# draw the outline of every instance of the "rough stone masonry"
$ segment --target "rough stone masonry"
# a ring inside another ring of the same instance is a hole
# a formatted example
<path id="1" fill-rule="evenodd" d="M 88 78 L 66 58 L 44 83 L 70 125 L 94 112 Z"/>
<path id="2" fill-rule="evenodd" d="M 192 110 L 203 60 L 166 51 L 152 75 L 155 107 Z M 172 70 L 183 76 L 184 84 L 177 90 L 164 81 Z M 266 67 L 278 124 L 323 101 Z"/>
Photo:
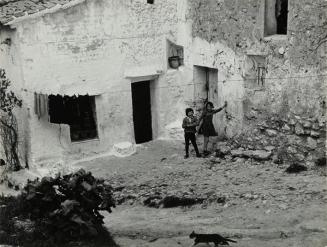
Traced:
<path id="1" fill-rule="evenodd" d="M 325 156 L 326 144 L 326 44 L 320 44 L 319 40 L 326 35 L 326 7 L 323 0 L 313 2 L 309 0 L 288 1 L 288 12 L 287 35 L 265 35 L 265 24 L 266 18 L 265 4 L 270 1 L 258 0 L 240 1 L 236 0 L 222 1 L 214 1 L 196 0 L 191 2 L 192 6 L 192 35 L 215 44 L 223 44 L 235 52 L 234 64 L 230 65 L 229 73 L 224 84 L 228 88 L 228 77 L 232 77 L 237 73 L 241 74 L 244 80 L 239 82 L 239 87 L 244 87 L 244 91 L 239 104 L 243 111 L 242 118 L 243 130 L 235 145 L 247 149 L 265 149 L 273 151 L 275 160 L 304 161 L 309 163 L 320 157 Z M 247 59 L 252 55 L 265 59 L 266 74 L 263 85 L 258 86 L 253 84 L 252 78 L 248 79 L 246 73 Z M 219 64 L 223 66 L 225 61 L 217 50 L 217 56 L 213 56 L 211 60 L 212 64 Z"/>

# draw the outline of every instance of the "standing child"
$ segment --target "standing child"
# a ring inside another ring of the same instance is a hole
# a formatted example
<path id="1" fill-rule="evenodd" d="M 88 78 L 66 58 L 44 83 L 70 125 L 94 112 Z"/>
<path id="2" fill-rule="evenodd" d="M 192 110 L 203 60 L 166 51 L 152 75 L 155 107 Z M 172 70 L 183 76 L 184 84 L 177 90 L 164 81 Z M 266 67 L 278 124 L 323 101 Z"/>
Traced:
<path id="1" fill-rule="evenodd" d="M 215 129 L 212 121 L 213 117 L 213 115 L 219 112 L 227 106 L 227 102 L 225 102 L 224 106 L 220 108 L 216 109 L 215 110 L 212 102 L 208 102 L 205 104 L 205 108 L 199 120 L 200 122 L 202 119 L 202 127 L 201 125 L 203 135 L 204 137 L 204 143 L 203 152 L 204 156 L 208 155 L 209 153 L 207 148 L 208 148 L 209 137 L 212 136 L 216 137 L 218 135 Z"/>
<path id="2" fill-rule="evenodd" d="M 196 142 L 196 135 L 195 137 L 196 130 L 196 126 L 199 124 L 197 119 L 194 115 L 194 112 L 192 108 L 188 108 L 184 111 L 186 112 L 186 116 L 183 120 L 183 122 L 182 126 L 184 130 L 185 144 L 185 154 L 184 158 L 188 158 L 189 156 L 189 142 L 191 141 L 196 153 L 196 157 L 201 157 Z"/>

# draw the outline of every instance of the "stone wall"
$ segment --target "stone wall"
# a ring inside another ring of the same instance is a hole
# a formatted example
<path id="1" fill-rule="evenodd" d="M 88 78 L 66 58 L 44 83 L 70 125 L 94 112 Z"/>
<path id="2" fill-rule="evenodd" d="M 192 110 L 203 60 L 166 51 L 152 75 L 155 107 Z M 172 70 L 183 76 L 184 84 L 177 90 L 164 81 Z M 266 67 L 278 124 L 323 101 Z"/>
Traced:
<path id="1" fill-rule="evenodd" d="M 229 109 L 232 118 L 220 120 L 231 130 L 227 134 L 232 137 L 238 134 L 239 144 L 251 149 L 263 149 L 268 147 L 280 153 L 284 152 L 287 159 L 306 160 L 311 161 L 318 156 L 324 155 L 326 142 L 326 44 L 319 46 L 318 39 L 325 33 L 323 24 L 326 28 L 326 9 L 318 6 L 324 4 L 322 0 L 313 2 L 308 0 L 294 1 L 289 1 L 288 28 L 288 35 L 274 35 L 266 37 L 264 33 L 265 0 L 253 0 L 249 1 L 233 0 L 226 1 L 222 0 L 196 0 L 190 1 L 192 21 L 192 36 L 202 44 L 197 46 L 203 50 L 203 42 L 212 50 L 208 52 L 199 51 L 202 65 L 206 63 L 218 69 L 218 84 L 223 98 L 227 99 L 233 109 Z M 263 85 L 258 86 L 255 73 L 253 79 L 247 76 L 248 61 L 249 55 L 260 57 L 265 61 L 266 73 Z M 231 94 L 231 88 L 235 88 L 237 83 L 237 94 Z M 236 133 L 236 126 L 242 130 Z"/>

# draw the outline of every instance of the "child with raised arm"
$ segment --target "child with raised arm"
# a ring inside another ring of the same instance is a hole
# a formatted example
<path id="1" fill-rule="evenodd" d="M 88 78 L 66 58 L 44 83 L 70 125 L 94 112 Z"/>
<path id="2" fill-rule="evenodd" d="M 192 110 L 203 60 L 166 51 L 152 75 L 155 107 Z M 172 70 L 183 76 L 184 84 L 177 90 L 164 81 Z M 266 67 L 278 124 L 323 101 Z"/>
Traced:
<path id="1" fill-rule="evenodd" d="M 196 134 L 196 127 L 199 123 L 197 119 L 194 115 L 194 112 L 192 108 L 188 108 L 185 110 L 186 116 L 183 120 L 182 127 L 184 129 L 185 145 L 185 154 L 184 158 L 188 158 L 189 156 L 189 142 L 191 141 L 196 153 L 196 157 L 201 157 L 197 146 L 195 132 Z"/>
<path id="2" fill-rule="evenodd" d="M 227 103 L 226 100 L 224 106 L 221 107 L 217 109 L 214 109 L 214 106 L 212 102 L 207 102 L 205 105 L 205 107 L 201 116 L 199 120 L 200 122 L 202 119 L 202 126 L 201 124 L 202 131 L 204 138 L 203 155 L 205 156 L 209 154 L 208 149 L 208 144 L 210 136 L 214 136 L 214 137 L 218 136 L 218 135 L 214 127 L 212 119 L 213 119 L 213 115 L 219 112 L 225 108 L 226 106 L 227 108 Z"/>

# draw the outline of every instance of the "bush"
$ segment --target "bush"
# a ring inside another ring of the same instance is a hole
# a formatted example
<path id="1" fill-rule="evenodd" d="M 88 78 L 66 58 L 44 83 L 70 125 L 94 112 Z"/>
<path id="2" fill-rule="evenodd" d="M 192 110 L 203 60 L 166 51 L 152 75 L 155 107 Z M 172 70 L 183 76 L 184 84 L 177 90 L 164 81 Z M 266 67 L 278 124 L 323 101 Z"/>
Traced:
<path id="1" fill-rule="evenodd" d="M 11 222 L 10 219 L 6 222 L 8 231 L 13 230 L 17 224 L 17 219 L 22 220 L 30 220 L 34 223 L 33 230 L 29 229 L 30 233 L 28 239 L 32 240 L 49 241 L 56 243 L 63 243 L 71 241 L 79 241 L 85 239 L 94 239 L 100 236 L 106 235 L 107 232 L 103 225 L 103 217 L 98 210 L 105 210 L 111 213 L 111 208 L 116 206 L 112 197 L 112 188 L 104 182 L 104 180 L 94 178 L 90 172 L 88 173 L 82 169 L 77 172 L 62 177 L 58 174 L 55 178 L 47 177 L 42 178 L 42 180 L 28 181 L 22 192 L 18 197 L 5 200 L 1 200 L 4 205 L 0 211 L 0 217 L 4 217 L 10 210 L 10 218 L 16 219 L 16 223 Z M 26 236 L 22 239 L 26 244 Z M 16 236 L 19 242 L 20 237 Z"/>

